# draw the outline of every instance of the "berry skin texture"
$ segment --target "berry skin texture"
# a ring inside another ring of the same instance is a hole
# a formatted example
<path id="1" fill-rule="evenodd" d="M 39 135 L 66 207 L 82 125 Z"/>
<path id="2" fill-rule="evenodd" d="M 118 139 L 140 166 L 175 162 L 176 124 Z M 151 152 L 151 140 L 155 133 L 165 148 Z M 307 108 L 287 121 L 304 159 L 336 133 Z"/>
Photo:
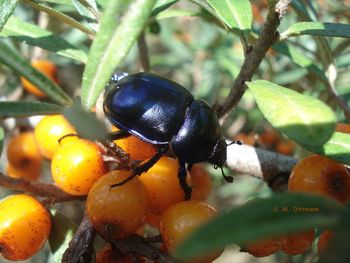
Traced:
<path id="1" fill-rule="evenodd" d="M 288 184 L 288 190 L 291 192 L 301 192 L 326 196 L 330 197 L 337 200 L 342 203 L 346 203 L 350 198 L 350 175 L 346 168 L 341 164 L 319 155 L 312 155 L 302 160 L 293 168 Z"/>
<path id="2" fill-rule="evenodd" d="M 61 115 L 48 115 L 43 118 L 38 124 L 35 128 L 34 132 L 35 134 L 35 138 L 39 147 L 41 154 L 48 159 L 52 159 L 54 153 L 58 150 L 59 146 L 59 139 L 68 134 L 76 134 L 75 130 L 65 118 Z"/>
<path id="3" fill-rule="evenodd" d="M 135 136 L 131 135 L 130 136 L 122 139 L 116 140 L 113 142 L 117 145 L 122 148 L 125 152 L 129 154 L 131 159 L 134 160 L 144 160 L 149 159 L 155 155 L 157 151 L 155 147 L 151 144 L 143 141 Z M 112 131 L 118 131 L 119 129 L 113 126 Z"/>
<path id="4" fill-rule="evenodd" d="M 53 81 L 57 83 L 58 81 L 56 74 L 57 76 L 57 68 L 54 63 L 48 60 L 36 60 L 32 61 L 31 65 L 49 78 Z M 43 92 L 37 87 L 23 77 L 20 78 L 23 87 L 26 91 L 40 98 L 43 98 L 47 95 Z"/>
<path id="5" fill-rule="evenodd" d="M 165 211 L 169 207 L 179 202 L 184 200 L 185 196 L 183 190 L 179 184 L 178 173 L 178 160 L 168 157 L 164 156 L 163 155 L 157 163 L 146 172 L 140 175 L 140 179 L 143 183 L 146 189 L 148 196 L 148 208 L 149 212 L 158 215 Z"/>
<path id="6" fill-rule="evenodd" d="M 312 230 L 304 232 L 290 234 L 282 238 L 281 250 L 287 254 L 291 255 L 295 255 L 304 253 L 310 249 L 315 238 L 315 232 L 312 228 Z"/>
<path id="7" fill-rule="evenodd" d="M 166 250 L 173 256 L 174 249 L 187 237 L 195 230 L 200 226 L 205 223 L 216 215 L 217 213 L 216 209 L 210 205 L 199 201 L 193 200 L 189 200 L 178 203 L 170 207 L 162 214 L 161 218 L 160 227 L 160 231 Z M 222 251 L 220 250 L 190 261 L 190 262 L 203 263 L 212 261 L 221 255 Z"/>
<path id="8" fill-rule="evenodd" d="M 40 153 L 39 149 L 36 143 L 33 132 L 24 132 L 12 138 L 8 146 L 7 151 L 7 156 L 9 163 L 14 169 L 24 171 L 22 172 L 29 171 L 36 173 L 32 176 L 34 177 L 39 176 L 41 168 L 42 161 L 42 157 Z"/>
<path id="9" fill-rule="evenodd" d="M 9 260 L 24 260 L 29 258 L 39 251 L 46 241 L 49 235 L 51 227 L 51 221 L 49 213 L 46 210 L 36 199 L 28 195 L 22 194 L 5 197 L 0 202 L 0 250 L 3 257 Z"/>
<path id="10" fill-rule="evenodd" d="M 278 251 L 280 248 L 281 241 L 279 237 L 271 237 L 273 238 L 268 238 L 263 240 L 255 241 L 244 245 L 243 250 L 256 257 L 266 257 L 271 255 Z"/>
<path id="11" fill-rule="evenodd" d="M 41 165 L 33 165 L 28 169 L 24 169 L 16 168 L 9 163 L 8 162 L 6 169 L 8 177 L 9 176 L 13 178 L 23 178 L 31 180 L 37 180 L 40 175 L 41 171 Z"/>
<path id="12" fill-rule="evenodd" d="M 324 230 L 319 237 L 318 243 L 317 244 L 318 254 L 322 254 L 327 248 L 329 244 L 329 243 L 333 237 L 334 236 L 334 232 L 328 230 Z"/>
<path id="13" fill-rule="evenodd" d="M 207 199 L 212 189 L 212 180 L 210 176 L 206 170 L 200 165 L 198 164 L 194 164 L 190 172 L 190 176 L 191 182 L 192 191 L 191 200 L 196 200 L 203 201 Z"/>
<path id="14" fill-rule="evenodd" d="M 57 150 L 53 157 L 51 164 L 51 170 L 53 178 L 58 187 L 69 194 L 79 196 L 87 194 L 93 185 L 106 171 L 102 156 L 101 149 L 94 143 L 90 141 L 82 139 L 77 139 L 63 145 Z"/>
<path id="15" fill-rule="evenodd" d="M 122 170 L 117 170 L 108 173 L 96 182 L 88 195 L 86 204 L 87 212 L 93 226 L 102 237 L 111 237 L 118 239 L 123 238 L 135 232 L 142 225 L 146 213 L 147 203 L 147 196 L 146 191 L 142 183 L 137 176 L 130 181 L 122 185 L 111 188 L 111 185 L 118 183 L 125 179 L 130 175 L 130 171 Z"/>

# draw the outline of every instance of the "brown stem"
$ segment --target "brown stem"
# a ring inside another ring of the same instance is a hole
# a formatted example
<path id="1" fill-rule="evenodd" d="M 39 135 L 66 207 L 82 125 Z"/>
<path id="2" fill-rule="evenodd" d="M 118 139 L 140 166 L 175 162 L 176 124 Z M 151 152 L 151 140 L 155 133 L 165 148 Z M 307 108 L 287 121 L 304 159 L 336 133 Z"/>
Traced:
<path id="1" fill-rule="evenodd" d="M 26 192 L 29 192 L 37 196 L 45 197 L 49 199 L 53 202 L 62 202 L 76 200 L 84 197 L 79 197 L 68 194 L 58 188 L 52 184 L 48 184 L 44 183 L 36 182 L 21 178 L 14 178 L 7 176 L 0 172 L 0 186 L 10 189 L 15 190 Z"/>
<path id="2" fill-rule="evenodd" d="M 73 239 L 69 242 L 69 246 L 64 253 L 62 258 L 62 262 L 68 263 L 83 262 L 92 262 L 92 257 L 94 253 L 93 244 L 94 239 L 96 234 L 92 227 L 91 223 L 86 214 L 85 215 L 76 232 Z"/>
<path id="3" fill-rule="evenodd" d="M 147 42 L 146 44 L 145 36 L 144 32 L 142 32 L 139 37 L 138 40 L 138 48 L 140 59 L 141 65 L 144 71 L 150 71 L 151 69 L 150 61 L 149 60 Z"/>
<path id="4" fill-rule="evenodd" d="M 290 0 L 281 0 L 277 3 L 275 8 L 269 8 L 269 10 L 265 24 L 263 29 L 258 39 L 253 47 L 247 54 L 244 61 L 240 71 L 237 77 L 234 82 L 233 86 L 228 96 L 222 105 L 216 105 L 215 109 L 218 114 L 220 118 L 222 117 L 238 104 L 247 88 L 245 85 L 245 82 L 250 80 L 257 70 L 262 60 L 265 56 L 270 47 L 276 42 L 279 36 L 277 29 L 280 23 L 281 18 L 288 6 Z"/>

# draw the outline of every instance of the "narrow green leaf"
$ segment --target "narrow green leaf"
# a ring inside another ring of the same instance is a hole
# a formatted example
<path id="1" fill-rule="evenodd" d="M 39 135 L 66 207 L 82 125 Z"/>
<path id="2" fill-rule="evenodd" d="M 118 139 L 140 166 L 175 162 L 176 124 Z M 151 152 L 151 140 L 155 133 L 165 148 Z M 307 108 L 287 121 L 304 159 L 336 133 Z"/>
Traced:
<path id="1" fill-rule="evenodd" d="M 11 37 L 16 40 L 30 45 L 37 46 L 50 51 L 66 57 L 71 58 L 80 62 L 86 63 L 87 59 L 87 54 L 81 50 L 80 50 L 62 38 L 56 35 L 51 32 L 41 28 L 36 25 L 25 22 L 16 17 L 12 16 L 8 21 L 0 35 L 4 37 Z"/>
<path id="2" fill-rule="evenodd" d="M 350 38 L 350 24 L 332 23 L 310 22 L 299 22 L 294 24 L 285 31 L 280 36 L 282 40 L 287 38 L 294 37 L 302 35 L 309 35 L 329 37 L 341 37 Z"/>
<path id="3" fill-rule="evenodd" d="M 25 3 L 36 9 L 46 13 L 58 20 L 71 26 L 79 30 L 88 35 L 92 36 L 96 33 L 95 32 L 86 27 L 82 24 L 76 20 L 71 17 L 52 8 L 46 5 L 29 0 L 21 0 Z"/>
<path id="4" fill-rule="evenodd" d="M 329 158 L 345 164 L 350 165 L 350 135 L 348 134 L 343 133 L 339 132 L 335 132 L 329 140 L 323 145 L 316 147 L 318 146 L 309 146 L 303 145 L 304 148 L 312 152 L 326 156 Z"/>
<path id="5" fill-rule="evenodd" d="M 98 16 L 99 18 L 99 14 L 96 2 L 95 0 L 72 0 L 72 2 L 76 9 L 79 13 L 81 15 L 86 19 L 89 25 L 94 31 L 98 31 L 98 23 L 96 20 Z"/>
<path id="6" fill-rule="evenodd" d="M 266 199 L 255 200 L 244 205 L 238 208 L 233 209 L 216 217 L 210 222 L 199 229 L 179 246 L 177 250 L 177 254 L 179 258 L 186 259 L 210 252 L 230 244 L 243 244 L 253 241 L 276 235 L 285 234 L 293 232 L 304 231 L 317 226 L 326 228 L 333 227 L 338 223 L 345 208 L 338 202 L 325 197 L 291 193 L 276 194 Z"/>
<path id="7" fill-rule="evenodd" d="M 3 0 L 1 1 L 0 2 L 0 32 L 1 32 L 8 19 L 12 14 L 15 9 L 18 2 L 18 0 Z"/>
<path id="8" fill-rule="evenodd" d="M 166 10 L 161 12 L 154 17 L 158 20 L 179 17 L 184 17 L 201 16 L 202 14 L 202 13 L 198 11 L 194 10 L 175 9 L 169 9 L 171 10 Z"/>
<path id="9" fill-rule="evenodd" d="M 237 30 L 249 33 L 251 29 L 253 18 L 252 12 L 252 8 L 249 0 L 207 0 L 210 5 L 216 12 L 223 22 L 227 24 L 230 29 Z"/>
<path id="10" fill-rule="evenodd" d="M 0 158 L 3 150 L 4 143 L 4 139 L 5 135 L 4 130 L 1 126 L 0 129 Z"/>
<path id="11" fill-rule="evenodd" d="M 258 106 L 267 120 L 276 128 L 286 135 L 286 136 L 302 145 L 313 146 L 323 145 L 332 135 L 335 125 L 335 117 L 331 109 L 322 102 L 309 96 L 304 95 L 292 90 L 277 85 L 271 82 L 263 80 L 259 80 L 246 83 L 254 96 Z"/>
<path id="12" fill-rule="evenodd" d="M 102 17 L 100 29 L 93 43 L 89 54 L 88 63 L 83 74 L 82 95 L 82 103 L 85 109 L 90 109 L 95 103 L 99 95 L 103 90 L 110 77 L 115 69 L 121 62 L 137 39 L 144 27 L 151 13 L 156 0 L 136 0 L 131 3 L 120 20 L 116 23 L 116 14 L 120 13 L 120 9 L 131 1 L 118 1 L 114 0 L 109 2 L 105 12 Z"/>
<path id="13" fill-rule="evenodd" d="M 49 243 L 51 250 L 53 258 L 53 263 L 62 263 L 62 257 L 70 242 L 74 236 L 74 234 L 78 227 L 74 222 L 61 213 L 55 210 L 51 210 L 52 216 L 52 227 L 51 232 L 49 238 Z"/>
<path id="14" fill-rule="evenodd" d="M 108 132 L 105 125 L 101 121 L 97 119 L 95 114 L 92 112 L 88 112 L 81 108 L 80 103 L 76 102 L 69 107 L 63 109 L 62 113 L 70 123 L 74 126 L 78 133 L 78 135 L 84 138 L 92 140 L 103 140 L 107 138 L 107 134 Z"/>
<path id="15" fill-rule="evenodd" d="M 152 11 L 152 16 L 153 16 L 163 11 L 179 1 L 180 0 L 158 0 L 155 5 Z"/>
<path id="16" fill-rule="evenodd" d="M 57 114 L 61 112 L 62 108 L 62 107 L 55 104 L 45 103 L 46 102 L 28 101 L 4 101 L 0 102 L 0 116 L 1 118 L 12 117 L 23 117 L 27 116 L 38 115 Z"/>
<path id="17" fill-rule="evenodd" d="M 327 78 L 324 73 L 318 65 L 314 63 L 311 59 L 291 45 L 288 45 L 284 43 L 280 42 L 272 46 L 273 50 L 290 58 L 294 63 L 307 70 L 317 75 L 321 80 L 325 81 Z"/>
<path id="18" fill-rule="evenodd" d="M 68 95 L 59 87 L 54 83 L 46 76 L 42 73 L 31 66 L 29 62 L 27 61 L 19 54 L 12 49 L 0 39 L 0 63 L 5 65 L 12 69 L 20 75 L 27 79 L 45 93 L 49 98 L 58 103 L 62 105 L 66 105 L 72 102 Z"/>

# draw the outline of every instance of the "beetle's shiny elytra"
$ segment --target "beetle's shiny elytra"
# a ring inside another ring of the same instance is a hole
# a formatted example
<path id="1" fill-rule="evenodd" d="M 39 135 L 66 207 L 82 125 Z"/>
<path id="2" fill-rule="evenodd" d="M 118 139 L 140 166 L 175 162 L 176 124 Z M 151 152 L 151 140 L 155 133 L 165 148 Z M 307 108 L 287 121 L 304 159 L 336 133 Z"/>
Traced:
<path id="1" fill-rule="evenodd" d="M 194 163 L 206 161 L 221 169 L 226 160 L 226 143 L 223 138 L 217 118 L 214 111 L 205 101 L 194 99 L 190 92 L 180 85 L 166 78 L 150 73 L 136 73 L 124 77 L 111 84 L 106 93 L 104 104 L 104 111 L 111 122 L 122 130 L 110 136 L 114 139 L 119 139 L 132 134 L 147 142 L 157 145 L 159 150 L 156 155 L 146 162 L 136 167 L 132 176 L 138 175 L 152 167 L 170 147 L 179 161 L 179 180 L 187 198 L 189 198 L 191 191 L 186 182 L 186 164 L 190 166 Z"/>

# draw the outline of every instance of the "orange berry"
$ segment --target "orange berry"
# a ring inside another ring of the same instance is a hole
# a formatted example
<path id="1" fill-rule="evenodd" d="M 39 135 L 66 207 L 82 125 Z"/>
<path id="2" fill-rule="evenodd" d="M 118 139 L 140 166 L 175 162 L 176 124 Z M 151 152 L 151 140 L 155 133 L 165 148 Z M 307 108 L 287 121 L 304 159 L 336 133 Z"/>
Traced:
<path id="1" fill-rule="evenodd" d="M 130 176 L 131 172 L 124 170 L 117 170 L 108 173 L 98 180 L 90 191 L 88 195 L 86 206 L 87 206 L 87 212 L 93 226 L 100 235 L 104 237 L 112 237 L 118 239 L 123 238 L 135 232 L 142 224 L 146 213 L 147 201 L 147 196 L 146 191 L 142 183 L 137 176 L 130 181 L 122 185 L 111 188 L 111 185 L 119 183 Z"/>
<path id="2" fill-rule="evenodd" d="M 150 212 L 147 212 L 146 215 L 145 219 L 145 223 L 147 223 L 147 224 L 156 228 L 159 228 L 160 221 L 161 217 L 161 215 L 157 215 Z"/>
<path id="3" fill-rule="evenodd" d="M 107 245 L 97 252 L 96 257 L 96 263 L 132 263 L 134 262 L 131 256 L 127 255 L 121 255 L 114 251 L 111 245 L 109 244 Z M 140 257 L 137 257 L 138 261 L 138 262 L 143 263 L 145 262 L 144 258 Z"/>
<path id="4" fill-rule="evenodd" d="M 256 257 L 265 257 L 273 254 L 279 250 L 280 246 L 280 238 L 278 237 L 270 237 L 272 238 L 268 238 L 261 240 L 251 242 L 243 246 L 243 250 Z"/>
<path id="5" fill-rule="evenodd" d="M 63 145 L 57 150 L 53 157 L 51 165 L 51 170 L 53 178 L 58 187 L 69 194 L 76 195 L 86 195 L 94 184 L 106 171 L 102 156 L 101 149 L 94 143 L 90 141 L 82 139 L 79 139 Z"/>
<path id="6" fill-rule="evenodd" d="M 149 159 L 154 156 L 157 152 L 157 150 L 155 146 L 149 143 L 143 141 L 135 136 L 131 135 L 130 136 L 122 139 L 116 140 L 113 142 L 116 144 L 120 147 L 127 153 L 129 154 L 131 159 L 134 160 L 144 160 Z M 112 131 L 116 131 L 120 129 L 117 128 L 113 126 Z"/>
<path id="7" fill-rule="evenodd" d="M 48 78 L 57 83 L 58 82 L 57 75 L 57 68 L 55 64 L 48 60 L 33 60 L 31 64 L 33 67 L 48 77 Z M 23 87 L 26 90 L 30 93 L 40 98 L 46 97 L 46 94 L 43 92 L 37 87 L 30 82 L 30 81 L 23 77 L 20 78 Z"/>
<path id="8" fill-rule="evenodd" d="M 266 147 L 270 148 L 277 144 L 279 142 L 280 138 L 279 134 L 276 131 L 272 130 L 267 130 L 260 134 L 259 137 L 259 143 L 265 146 Z"/>
<path id="9" fill-rule="evenodd" d="M 22 170 L 40 170 L 42 159 L 41 155 L 35 140 L 33 132 L 24 132 L 12 138 L 8 146 L 7 151 L 7 156 L 8 160 L 12 167 Z"/>
<path id="10" fill-rule="evenodd" d="M 337 125 L 336 123 L 335 131 L 338 132 L 346 133 L 350 133 L 350 124 L 346 123 L 338 123 Z"/>
<path id="11" fill-rule="evenodd" d="M 40 164 L 36 166 L 34 165 L 33 165 L 29 168 L 25 169 L 17 168 L 8 163 L 6 168 L 7 170 L 7 175 L 14 178 L 23 178 L 31 180 L 37 180 L 40 175 L 41 170 L 41 166 Z"/>
<path id="12" fill-rule="evenodd" d="M 75 130 L 65 118 L 61 115 L 50 115 L 44 117 L 38 124 L 35 128 L 34 132 L 35 134 L 35 138 L 38 144 L 41 153 L 45 158 L 51 159 L 59 147 L 59 139 L 68 134 L 76 134 Z"/>
<path id="13" fill-rule="evenodd" d="M 163 241 L 165 247 L 168 252 L 172 254 L 178 245 L 195 230 L 200 226 L 207 222 L 217 214 L 217 210 L 213 207 L 208 204 L 199 201 L 193 200 L 189 200 L 178 203 L 170 207 L 162 214 L 161 218 L 160 227 L 160 231 Z M 210 262 L 220 256 L 223 250 L 220 250 L 198 258 L 190 262 Z"/>
<path id="14" fill-rule="evenodd" d="M 184 192 L 179 183 L 178 174 L 178 160 L 168 157 L 164 156 L 163 155 L 157 163 L 146 172 L 140 175 L 140 179 L 143 183 L 146 189 L 148 197 L 148 209 L 151 213 L 156 214 L 160 214 L 166 209 L 170 206 L 184 200 Z"/>
<path id="15" fill-rule="evenodd" d="M 191 184 L 192 190 L 192 194 L 191 198 L 192 200 L 196 200 L 203 201 L 207 199 L 212 189 L 212 182 L 211 178 L 208 173 L 202 166 L 198 164 L 194 164 L 190 172 Z"/>
<path id="16" fill-rule="evenodd" d="M 293 168 L 288 184 L 288 190 L 292 192 L 301 192 L 322 195 L 333 198 L 345 204 L 350 198 L 350 175 L 346 168 L 341 164 L 319 155 L 312 155 L 302 160 Z"/>
<path id="17" fill-rule="evenodd" d="M 5 197 L 0 202 L 0 249 L 3 257 L 9 260 L 24 260 L 29 258 L 39 251 L 46 241 L 49 235 L 51 227 L 51 221 L 49 213 L 46 210 L 36 199 L 28 195 L 22 194 Z"/>
<path id="18" fill-rule="evenodd" d="M 334 232 L 328 230 L 324 230 L 319 237 L 318 244 L 317 242 L 318 253 L 320 254 L 324 252 L 326 250 L 329 245 L 329 243 L 333 237 L 334 236 Z"/>
<path id="19" fill-rule="evenodd" d="M 255 134 L 252 132 L 248 134 L 242 133 L 240 133 L 234 136 L 233 140 L 242 142 L 243 144 L 250 145 L 254 145 L 255 143 Z"/>
<path id="20" fill-rule="evenodd" d="M 294 151 L 295 146 L 293 142 L 289 140 L 285 141 L 282 141 L 278 143 L 276 147 L 276 151 L 281 154 L 287 155 L 291 155 L 295 152 Z"/>
<path id="21" fill-rule="evenodd" d="M 304 232 L 298 233 L 294 233 L 287 235 L 286 236 L 282 238 L 281 250 L 290 255 L 295 255 L 304 253 L 310 249 L 315 238 L 315 232 L 312 228 L 312 230 Z"/>

